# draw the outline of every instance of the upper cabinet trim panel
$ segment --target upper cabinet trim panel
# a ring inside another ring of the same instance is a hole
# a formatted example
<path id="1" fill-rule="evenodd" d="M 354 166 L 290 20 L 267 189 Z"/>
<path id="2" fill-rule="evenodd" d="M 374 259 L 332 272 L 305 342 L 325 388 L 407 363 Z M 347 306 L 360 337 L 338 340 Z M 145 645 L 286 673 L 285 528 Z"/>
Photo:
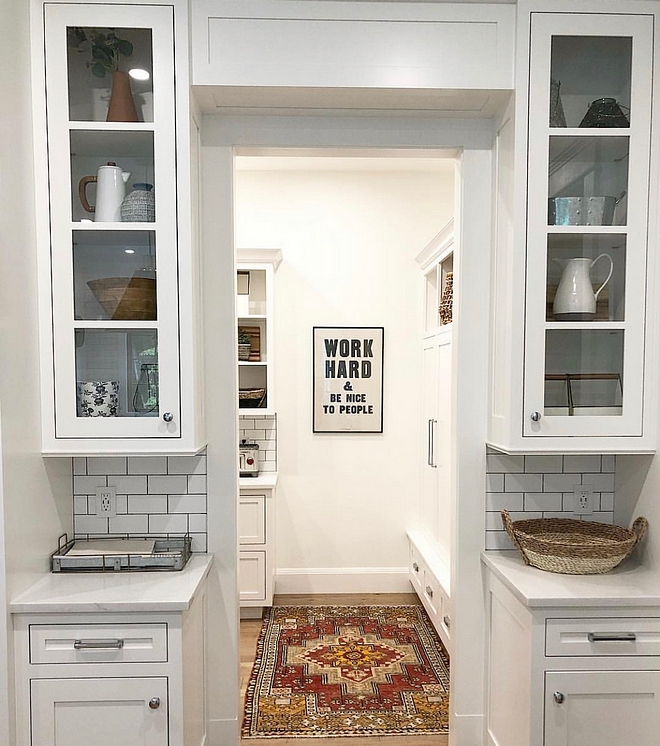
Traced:
<path id="1" fill-rule="evenodd" d="M 221 86 L 268 86 L 412 89 L 513 89 L 514 5 L 458 5 L 424 6 L 393 3 L 377 7 L 371 3 L 280 2 L 254 3 L 249 7 L 221 0 L 204 0 L 193 5 L 193 84 Z M 478 49 L 480 54 L 465 56 L 464 49 Z"/>

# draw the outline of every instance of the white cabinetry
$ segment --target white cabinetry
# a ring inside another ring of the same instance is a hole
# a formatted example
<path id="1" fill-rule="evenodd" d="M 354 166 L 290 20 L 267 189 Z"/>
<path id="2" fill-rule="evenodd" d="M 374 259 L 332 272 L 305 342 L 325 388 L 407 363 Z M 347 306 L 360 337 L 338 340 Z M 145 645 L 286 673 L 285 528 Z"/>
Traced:
<path id="1" fill-rule="evenodd" d="M 452 220 L 436 235 L 416 258 L 423 272 L 424 294 L 424 317 L 422 339 L 422 417 L 421 438 L 422 442 L 421 483 L 417 529 L 408 533 L 410 545 L 410 579 L 445 645 L 449 644 L 450 611 L 449 570 L 451 548 L 452 476 L 454 451 L 452 437 L 453 365 L 452 344 L 451 301 L 454 260 L 454 233 Z"/>
<path id="2" fill-rule="evenodd" d="M 17 707 L 17 746 L 137 746 L 184 746 L 206 742 L 206 676 L 205 671 L 206 597 L 205 575 L 209 565 L 208 558 L 194 557 L 178 577 L 163 578 L 161 573 L 154 585 L 165 590 L 157 603 L 158 590 L 139 591 L 140 581 L 153 573 L 131 573 L 132 578 L 113 578 L 114 583 L 96 590 L 91 587 L 89 574 L 78 584 L 76 578 L 48 578 L 43 589 L 26 600 L 19 599 L 14 619 Z M 119 612 L 111 610 L 118 605 L 131 606 L 131 598 L 154 611 Z M 61 607 L 70 609 L 59 613 L 44 610 L 57 604 L 57 588 L 63 589 Z M 106 612 L 74 611 L 75 607 L 106 608 Z"/>
<path id="3" fill-rule="evenodd" d="M 275 560 L 275 501 L 276 475 L 267 474 L 256 478 L 241 477 L 238 516 L 239 550 L 239 589 L 240 605 L 242 610 L 254 608 L 257 615 L 262 607 L 272 605 L 274 582 Z M 241 611 L 242 616 L 251 616 L 250 611 Z"/>
<path id="4" fill-rule="evenodd" d="M 551 578 L 547 584 L 564 591 L 563 603 L 536 599 L 528 606 L 520 600 L 520 594 L 488 572 L 488 645 L 489 649 L 486 742 L 489 746 L 504 744 L 508 746 L 618 746 L 624 742 L 651 746 L 656 742 L 660 718 L 660 667 L 657 656 L 660 627 L 660 606 L 624 606 L 614 597 L 610 606 L 606 587 L 597 592 L 600 576 L 580 578 L 570 600 L 572 577 Z M 531 570 L 527 584 L 543 595 L 544 580 L 542 571 Z M 595 598 L 586 607 L 580 598 L 582 581 L 590 585 Z M 634 587 L 627 592 L 634 596 Z"/>
<path id="5" fill-rule="evenodd" d="M 193 319 L 195 258 L 188 215 L 190 183 L 185 171 L 190 147 L 187 116 L 180 102 L 188 99 L 182 84 L 175 95 L 175 7 L 144 4 L 75 3 L 46 3 L 34 17 L 45 24 L 34 29 L 35 131 L 38 193 L 43 435 L 43 452 L 49 454 L 171 452 L 194 453 L 203 446 L 200 399 L 203 390 L 194 380 L 198 370 Z M 115 112 L 114 103 L 121 86 L 132 86 L 127 99 L 134 109 Z M 127 68 L 140 68 L 144 81 L 128 78 Z M 186 68 L 176 61 L 177 83 L 185 81 Z"/>
<path id="6" fill-rule="evenodd" d="M 508 387 L 494 382 L 489 443 L 505 451 L 560 451 L 629 452 L 654 450 L 651 401 L 654 395 L 647 289 L 654 270 L 649 223 L 649 176 L 652 157 L 651 127 L 653 48 L 653 14 L 534 12 L 524 2 L 520 7 L 520 50 L 514 170 L 517 187 L 507 195 L 514 200 L 514 214 L 527 218 L 514 220 L 512 241 L 502 228 L 508 210 L 500 205 L 494 295 L 494 377 L 513 374 Z M 500 187 L 508 183 L 506 150 L 499 152 Z"/>
<path id="7" fill-rule="evenodd" d="M 273 294 L 274 274 L 282 259 L 281 249 L 238 249 L 237 254 L 237 317 L 239 344 L 238 376 L 239 384 L 239 414 L 271 415 L 275 413 L 273 317 Z"/>
<path id="8" fill-rule="evenodd" d="M 52 744 L 56 746 L 73 746 L 93 743 L 97 746 L 112 746 L 136 744 L 139 733 L 139 743 L 148 746 L 168 746 L 167 707 L 167 678 L 162 678 L 36 679 L 31 682 L 32 744 Z"/>

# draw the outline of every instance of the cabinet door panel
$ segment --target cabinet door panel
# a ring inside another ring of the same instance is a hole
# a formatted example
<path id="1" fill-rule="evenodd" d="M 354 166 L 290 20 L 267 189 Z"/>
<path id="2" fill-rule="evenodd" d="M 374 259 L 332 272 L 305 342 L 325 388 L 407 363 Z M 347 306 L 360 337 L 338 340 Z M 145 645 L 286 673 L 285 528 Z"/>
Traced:
<path id="1" fill-rule="evenodd" d="M 242 495 L 240 498 L 238 515 L 239 535 L 239 544 L 243 545 L 262 544 L 266 544 L 266 498 L 263 496 L 248 496 Z"/>
<path id="2" fill-rule="evenodd" d="M 168 746 L 168 725 L 167 678 L 154 678 L 88 679 L 44 679 L 31 681 L 32 746 L 152 746 Z M 148 704 L 153 697 L 160 700 L 159 706 L 153 710 Z"/>
<path id="3" fill-rule="evenodd" d="M 255 552 L 239 552 L 239 593 L 241 601 L 265 601 L 266 597 L 266 552 L 257 551 Z"/>
<path id="4" fill-rule="evenodd" d="M 625 743 L 637 746 L 656 746 L 660 727 L 660 671 L 593 671 L 589 672 L 546 672 L 545 693 L 545 746 L 620 746 Z"/>

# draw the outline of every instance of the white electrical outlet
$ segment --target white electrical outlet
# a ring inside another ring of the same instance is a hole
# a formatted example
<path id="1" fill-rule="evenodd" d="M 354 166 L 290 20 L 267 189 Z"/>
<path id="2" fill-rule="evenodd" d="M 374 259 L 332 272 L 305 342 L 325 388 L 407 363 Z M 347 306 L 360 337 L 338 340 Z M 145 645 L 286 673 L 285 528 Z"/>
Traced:
<path id="1" fill-rule="evenodd" d="M 593 514 L 593 494 L 591 490 L 587 488 L 577 487 L 574 491 L 573 515 L 578 515 Z"/>
<path id="2" fill-rule="evenodd" d="M 96 487 L 96 516 L 111 517 L 116 516 L 117 501 L 116 500 L 116 489 L 113 485 L 112 487 Z"/>

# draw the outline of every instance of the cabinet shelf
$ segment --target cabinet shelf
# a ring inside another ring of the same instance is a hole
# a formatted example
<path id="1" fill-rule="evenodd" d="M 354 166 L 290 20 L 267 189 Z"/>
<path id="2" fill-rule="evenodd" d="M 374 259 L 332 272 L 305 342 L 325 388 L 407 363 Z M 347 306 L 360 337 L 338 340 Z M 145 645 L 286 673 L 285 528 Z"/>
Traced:
<path id="1" fill-rule="evenodd" d="M 564 226 L 556 225 L 547 225 L 545 228 L 548 234 L 615 234 L 626 235 L 629 231 L 628 226 L 601 226 L 579 225 Z"/>
<path id="2" fill-rule="evenodd" d="M 239 361 L 238 363 L 239 367 L 266 367 L 268 363 L 260 361 Z"/>
<path id="3" fill-rule="evenodd" d="M 75 329 L 93 329 L 112 330 L 133 329 L 137 330 L 158 329 L 159 326 L 158 321 L 152 320 L 139 321 L 121 320 L 81 320 L 75 319 L 73 325 Z"/>
<path id="4" fill-rule="evenodd" d="M 624 322 L 616 321 L 612 322 L 602 321 L 570 322 L 552 321 L 554 322 L 546 322 L 545 328 L 549 330 L 578 330 L 582 331 L 599 330 L 607 330 L 616 331 L 625 330 L 627 327 Z"/>
<path id="5" fill-rule="evenodd" d="M 72 221 L 70 229 L 76 231 L 87 231 L 91 234 L 95 233 L 99 234 L 117 231 L 131 231 L 152 232 L 157 230 L 158 226 L 157 222 L 95 222 L 87 220 L 83 220 L 78 222 Z M 90 237 L 90 241 L 97 240 Z"/>
<path id="6" fill-rule="evenodd" d="M 112 132 L 121 131 L 128 132 L 133 131 L 137 132 L 150 131 L 155 131 L 155 127 L 153 122 L 110 122 L 88 121 L 77 121 L 73 120 L 68 123 L 69 130 L 83 130 L 97 132 Z"/>
<path id="7" fill-rule="evenodd" d="M 256 320 L 263 320 L 267 319 L 267 314 L 248 314 L 246 315 L 242 315 L 238 316 L 238 322 Z"/>
<path id="8" fill-rule="evenodd" d="M 551 136 L 589 137 L 601 137 L 626 136 L 631 133 L 632 127 L 599 128 L 581 127 L 548 127 L 548 134 Z"/>

